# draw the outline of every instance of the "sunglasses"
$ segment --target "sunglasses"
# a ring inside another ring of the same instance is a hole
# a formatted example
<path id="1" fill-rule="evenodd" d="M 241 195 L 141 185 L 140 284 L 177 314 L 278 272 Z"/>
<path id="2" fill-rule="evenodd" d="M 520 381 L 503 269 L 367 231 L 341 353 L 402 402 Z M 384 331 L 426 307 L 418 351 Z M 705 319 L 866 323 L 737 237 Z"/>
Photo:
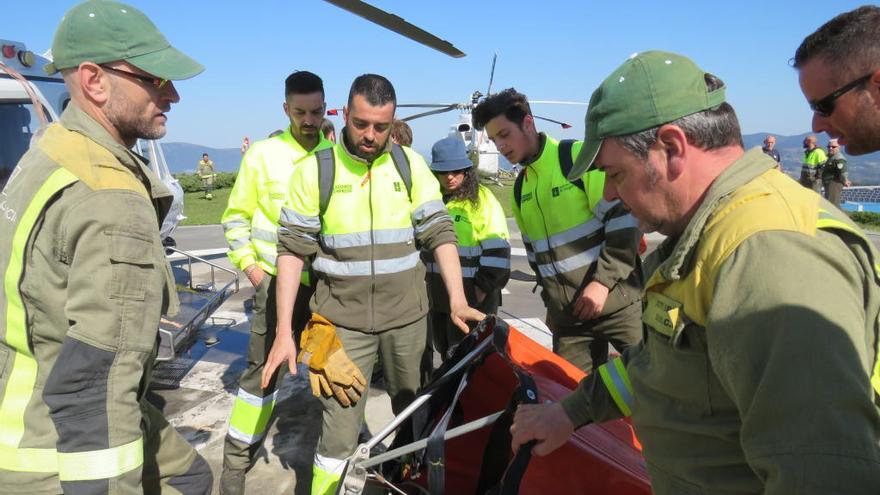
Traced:
<path id="1" fill-rule="evenodd" d="M 165 87 L 169 80 L 152 76 L 143 75 L 123 70 L 116 69 L 105 65 L 99 65 L 105 70 L 124 75 L 147 83 L 158 89 Z"/>
<path id="2" fill-rule="evenodd" d="M 818 115 L 822 117 L 830 117 L 835 109 L 835 101 L 841 96 L 869 80 L 873 76 L 874 71 L 866 75 L 848 83 L 822 98 L 813 102 L 809 103 L 811 110 Z"/>

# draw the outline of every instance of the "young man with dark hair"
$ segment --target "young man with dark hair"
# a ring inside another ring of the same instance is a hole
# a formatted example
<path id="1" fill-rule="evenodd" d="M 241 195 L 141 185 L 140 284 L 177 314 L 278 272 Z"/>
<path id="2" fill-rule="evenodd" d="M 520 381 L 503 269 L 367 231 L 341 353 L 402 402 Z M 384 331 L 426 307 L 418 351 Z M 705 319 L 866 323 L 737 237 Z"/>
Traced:
<path id="1" fill-rule="evenodd" d="M 448 291 L 451 319 L 463 332 L 467 332 L 466 321 L 484 316 L 467 305 L 452 222 L 441 196 L 438 184 L 422 157 L 410 149 L 392 144 L 389 137 L 396 106 L 394 87 L 382 76 L 366 73 L 353 81 L 344 115 L 346 125 L 339 141 L 331 150 L 323 150 L 304 160 L 291 176 L 289 202 L 282 210 L 279 233 L 277 309 L 278 333 L 263 372 L 263 385 L 268 385 L 283 362 L 295 373 L 298 352 L 290 324 L 291 317 L 307 310 L 293 307 L 298 294 L 297 281 L 307 259 L 312 260 L 312 271 L 316 275 L 315 292 L 310 305 L 314 315 L 303 335 L 301 361 L 308 365 L 313 394 L 321 398 L 324 407 L 322 429 L 314 461 L 312 494 L 334 493 L 347 457 L 354 452 L 368 392 L 364 378 L 370 376 L 377 353 L 381 353 L 385 380 L 395 415 L 412 401 L 420 384 L 420 358 L 425 347 L 428 304 L 424 281 L 425 271 L 416 246 L 433 251 Z"/>
<path id="2" fill-rule="evenodd" d="M 474 126 L 485 130 L 507 160 L 522 167 L 514 187 L 512 205 L 531 266 L 542 289 L 541 295 L 547 310 L 547 323 L 553 333 L 553 351 L 587 372 L 607 361 L 609 340 L 620 352 L 641 340 L 641 275 L 638 248 L 641 235 L 633 218 L 618 201 L 608 202 L 601 197 L 606 174 L 594 170 L 572 182 L 564 176 L 584 142 L 559 142 L 545 134 L 538 132 L 526 96 L 510 88 L 484 99 L 473 111 Z"/>
<path id="3" fill-rule="evenodd" d="M 827 22 L 804 40 L 795 53 L 793 66 L 799 71 L 799 80 L 802 91 L 813 111 L 812 127 L 814 132 L 825 132 L 832 138 L 836 138 L 848 154 L 857 156 L 880 150 L 880 6 L 867 5 L 839 15 Z"/>
<path id="4" fill-rule="evenodd" d="M 880 413 L 877 390 L 870 377 L 876 366 L 880 291 L 876 269 L 877 251 L 844 213 L 774 168 L 777 162 L 758 149 L 744 151 L 737 116 L 726 100 L 724 84 L 683 56 L 654 50 L 633 57 L 609 75 L 592 95 L 586 117 L 586 142 L 576 162 L 573 177 L 594 166 L 606 172 L 605 197 L 621 199 L 646 230 L 656 230 L 668 237 L 645 261 L 648 278 L 645 291 L 645 340 L 582 380 L 574 392 L 555 404 L 519 406 L 511 428 L 514 448 L 536 439 L 535 454 L 545 455 L 565 442 L 577 426 L 629 416 L 643 447 L 653 492 L 658 495 L 701 493 L 774 494 L 813 493 L 880 494 Z M 805 301 L 805 293 L 820 286 L 823 294 Z"/>
<path id="5" fill-rule="evenodd" d="M 317 75 L 306 71 L 296 71 L 286 79 L 283 109 L 291 123 L 281 134 L 252 144 L 243 157 L 238 176 L 231 192 L 228 205 L 221 219 L 230 248 L 228 255 L 233 264 L 245 273 L 256 291 L 247 356 L 248 365 L 239 382 L 239 390 L 233 406 L 224 448 L 224 460 L 220 486 L 221 495 L 244 494 L 245 474 L 252 466 L 255 454 L 262 445 L 274 406 L 278 379 L 276 374 L 266 387 L 261 387 L 262 370 L 269 350 L 274 342 L 276 329 L 275 290 L 277 229 L 282 206 L 287 200 L 289 178 L 298 164 L 319 150 L 331 147 L 332 143 L 320 132 L 325 108 L 323 83 Z M 297 320 L 288 324 L 300 332 L 309 318 L 307 306 L 312 291 L 307 271 L 303 274 L 296 304 L 301 310 L 296 313 Z"/>

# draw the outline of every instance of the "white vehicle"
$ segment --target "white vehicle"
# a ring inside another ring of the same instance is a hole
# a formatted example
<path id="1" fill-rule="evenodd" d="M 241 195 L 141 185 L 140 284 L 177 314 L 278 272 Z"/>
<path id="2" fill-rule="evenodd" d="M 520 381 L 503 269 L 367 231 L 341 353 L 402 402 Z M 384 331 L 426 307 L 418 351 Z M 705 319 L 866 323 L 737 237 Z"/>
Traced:
<path id="1" fill-rule="evenodd" d="M 51 61 L 48 57 L 39 55 L 27 49 L 23 43 L 0 39 L 0 188 L 4 185 L 16 164 L 45 126 L 56 120 L 71 99 L 60 74 L 48 75 L 41 69 Z M 160 232 L 163 239 L 168 238 L 183 218 L 183 190 L 179 183 L 170 173 L 159 142 L 139 140 L 134 151 L 148 158 L 150 167 L 172 193 L 174 197 L 172 206 L 162 225 Z"/>

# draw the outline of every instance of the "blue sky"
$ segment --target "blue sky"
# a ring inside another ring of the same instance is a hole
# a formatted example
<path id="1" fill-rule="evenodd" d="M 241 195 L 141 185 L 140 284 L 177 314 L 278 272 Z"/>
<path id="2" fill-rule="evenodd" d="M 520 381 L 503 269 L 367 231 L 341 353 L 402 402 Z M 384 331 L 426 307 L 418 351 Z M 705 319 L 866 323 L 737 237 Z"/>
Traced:
<path id="1" fill-rule="evenodd" d="M 309 69 L 324 78 L 329 107 L 344 105 L 352 78 L 367 71 L 386 75 L 395 85 L 399 102 L 438 103 L 465 102 L 474 90 L 486 91 L 492 54 L 499 54 L 493 90 L 513 86 L 533 99 L 587 101 L 594 88 L 631 53 L 653 48 L 683 53 L 727 82 L 729 100 L 737 110 L 745 133 L 772 131 L 787 136 L 809 131 L 810 113 L 799 90 L 795 71 L 787 65 L 801 39 L 833 16 L 864 3 L 848 1 L 727 2 L 585 1 L 436 1 L 370 0 L 371 4 L 394 13 L 456 45 L 468 55 L 457 60 L 419 45 L 320 0 L 231 2 L 194 0 L 152 1 L 128 2 L 146 12 L 173 44 L 207 66 L 202 76 L 176 84 L 183 99 L 170 112 L 168 141 L 181 141 L 221 148 L 238 147 L 243 136 L 259 139 L 288 122 L 282 112 L 283 80 L 292 70 Z M 57 22 L 74 1 L 41 0 L 36 10 L 31 2 L 4 2 L 0 37 L 25 42 L 30 49 L 42 53 L 49 47 Z M 565 131 L 551 124 L 540 125 L 557 138 L 583 138 L 583 107 L 534 106 L 534 113 L 573 123 L 574 128 Z M 416 150 L 425 151 L 458 120 L 454 112 L 413 121 Z M 341 114 L 333 119 L 338 129 L 342 126 Z"/>

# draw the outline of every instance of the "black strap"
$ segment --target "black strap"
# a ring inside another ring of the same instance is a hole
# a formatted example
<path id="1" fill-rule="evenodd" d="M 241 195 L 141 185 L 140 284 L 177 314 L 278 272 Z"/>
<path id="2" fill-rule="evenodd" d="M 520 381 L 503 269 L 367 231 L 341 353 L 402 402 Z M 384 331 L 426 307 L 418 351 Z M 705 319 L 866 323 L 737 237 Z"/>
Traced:
<path id="1" fill-rule="evenodd" d="M 522 200 L 522 190 L 524 178 L 526 171 L 526 167 L 523 167 L 520 171 L 515 180 L 513 191 L 515 201 L 517 208 L 521 208 Z"/>
<path id="2" fill-rule="evenodd" d="M 391 149 L 391 154 L 392 160 L 406 188 L 410 203 L 412 199 L 411 193 L 412 187 L 412 178 L 410 162 L 408 157 L 402 147 L 396 144 L 392 144 Z"/>
<path id="3" fill-rule="evenodd" d="M 563 176 L 567 178 L 573 167 L 572 149 L 575 142 L 575 140 L 561 140 L 558 149 L 560 166 Z M 570 182 L 578 187 L 583 191 L 586 192 L 585 186 L 581 178 L 579 177 L 574 180 L 570 180 Z"/>
<path id="4" fill-rule="evenodd" d="M 333 189 L 335 178 L 335 160 L 333 148 L 326 148 L 319 151 L 315 154 L 318 161 L 319 197 L 319 216 L 323 217 L 329 204 Z"/>
<path id="5" fill-rule="evenodd" d="M 470 368 L 467 372 L 463 374 L 451 402 L 434 429 L 429 436 L 426 451 L 426 455 L 428 463 L 428 484 L 431 495 L 443 495 L 445 491 L 445 434 L 447 430 L 461 394 L 467 385 L 469 377 L 474 368 Z"/>

